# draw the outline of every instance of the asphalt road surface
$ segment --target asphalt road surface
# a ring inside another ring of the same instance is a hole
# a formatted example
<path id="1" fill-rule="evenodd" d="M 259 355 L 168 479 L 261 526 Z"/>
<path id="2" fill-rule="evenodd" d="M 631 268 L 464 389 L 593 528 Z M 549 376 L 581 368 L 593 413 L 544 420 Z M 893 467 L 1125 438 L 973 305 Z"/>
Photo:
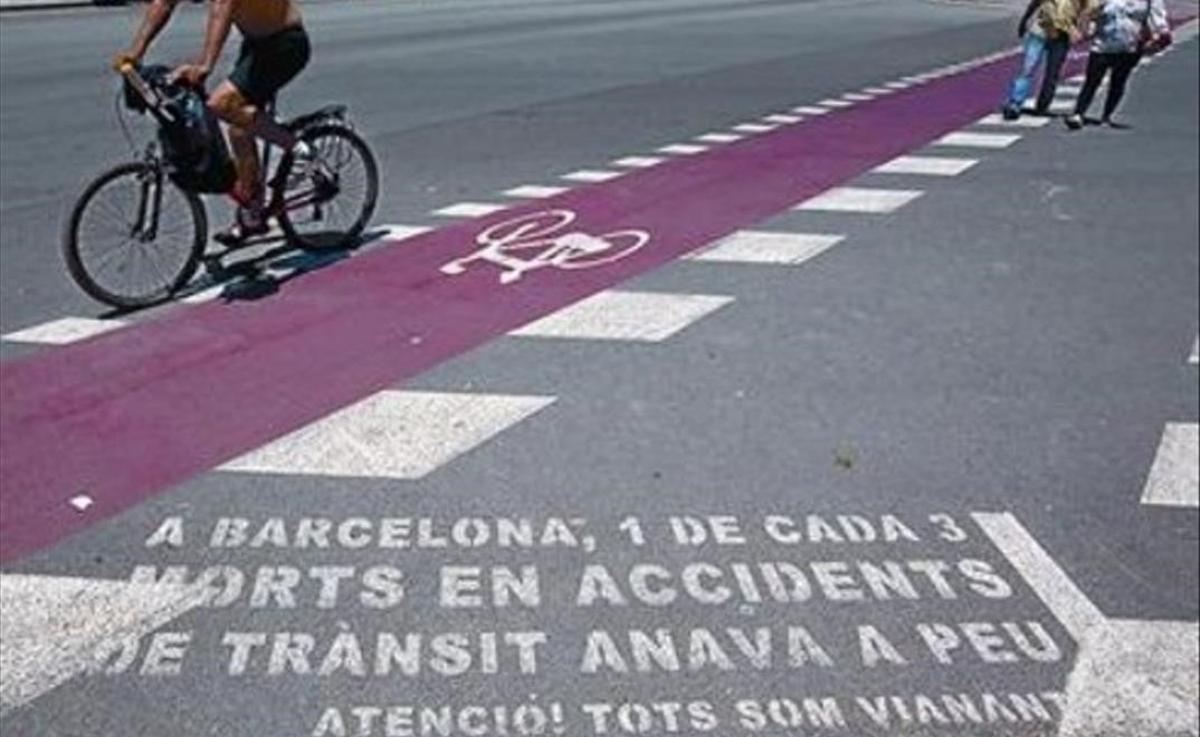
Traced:
<path id="1" fill-rule="evenodd" d="M 131 155 L 115 116 L 107 58 L 126 43 L 137 16 L 124 8 L 1 15 L 0 27 L 0 736 L 9 737 L 676 735 L 906 735 L 1170 737 L 1198 734 L 1198 315 L 1200 299 L 1196 5 L 1176 5 L 1177 46 L 1138 71 L 1120 117 L 1131 127 L 1068 133 L 1057 119 L 991 117 L 1015 66 L 1012 4 L 894 0 L 451 0 L 437 3 L 361 1 L 306 4 L 315 59 L 281 103 L 288 114 L 343 101 L 379 159 L 384 187 L 368 241 L 353 252 L 315 257 L 272 247 L 231 252 L 169 305 L 114 315 L 71 284 L 57 250 L 64 212 L 89 178 Z M 187 7 L 154 53 L 175 62 L 198 49 L 203 12 Z M 1078 93 L 1077 79 L 1061 89 L 1060 110 Z"/>

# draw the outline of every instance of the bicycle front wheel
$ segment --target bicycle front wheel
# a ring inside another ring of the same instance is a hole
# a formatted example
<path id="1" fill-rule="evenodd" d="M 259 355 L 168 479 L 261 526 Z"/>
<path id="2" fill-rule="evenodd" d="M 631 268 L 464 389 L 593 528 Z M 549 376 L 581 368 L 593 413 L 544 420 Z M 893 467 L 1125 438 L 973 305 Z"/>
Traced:
<path id="1" fill-rule="evenodd" d="M 368 145 L 353 131 L 341 125 L 325 124 L 306 129 L 300 136 L 312 153 L 312 157 L 299 162 L 289 154 L 280 166 L 287 167 L 279 218 L 280 226 L 291 242 L 305 250 L 328 250 L 352 247 L 368 224 L 375 210 L 379 188 L 377 165 Z"/>
<path id="2" fill-rule="evenodd" d="M 65 225 L 62 243 L 63 254 L 71 277 L 91 297 L 115 307 L 124 309 L 148 306 L 165 300 L 190 280 L 198 267 L 207 239 L 207 221 L 200 198 L 175 186 L 159 168 L 150 163 L 139 162 L 120 165 L 106 172 L 89 184 L 76 203 Z"/>

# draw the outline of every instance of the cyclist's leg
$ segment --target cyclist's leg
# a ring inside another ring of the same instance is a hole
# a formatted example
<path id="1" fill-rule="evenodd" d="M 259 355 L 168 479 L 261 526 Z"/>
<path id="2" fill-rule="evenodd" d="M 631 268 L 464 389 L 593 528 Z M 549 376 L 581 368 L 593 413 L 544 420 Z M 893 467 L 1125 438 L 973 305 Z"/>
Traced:
<path id="1" fill-rule="evenodd" d="M 296 137 L 272 118 L 266 111 L 267 102 L 274 99 L 279 90 L 294 78 L 307 63 L 309 56 L 308 38 L 302 28 L 290 28 L 268 37 L 244 42 L 241 52 L 230 78 L 219 85 L 210 95 L 209 106 L 218 117 L 229 124 L 231 145 L 237 160 L 238 193 L 246 211 L 242 213 L 243 226 L 231 229 L 226 240 L 239 240 L 245 230 L 265 231 L 265 218 L 262 214 L 263 194 L 261 170 L 255 138 L 261 138 L 284 149 L 291 149 L 296 143 Z"/>

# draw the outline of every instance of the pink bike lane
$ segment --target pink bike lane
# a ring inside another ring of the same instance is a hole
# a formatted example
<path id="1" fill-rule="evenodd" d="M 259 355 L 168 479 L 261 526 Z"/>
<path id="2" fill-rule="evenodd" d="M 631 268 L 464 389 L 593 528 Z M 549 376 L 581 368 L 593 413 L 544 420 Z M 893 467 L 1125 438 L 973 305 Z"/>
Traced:
<path id="1" fill-rule="evenodd" d="M 708 152 L 629 173 L 617 179 L 444 228 L 369 253 L 303 278 L 269 299 L 256 302 L 213 303 L 178 309 L 162 318 L 0 365 L 0 561 L 11 561 L 116 514 L 155 494 L 527 323 L 672 260 L 840 184 L 994 111 L 1014 68 L 1010 57 Z M 445 276 L 440 267 L 475 250 L 475 237 L 481 230 L 519 215 L 554 209 L 576 212 L 573 229 L 596 234 L 632 228 L 650 233 L 650 243 L 626 258 L 598 267 L 579 270 L 540 269 L 504 286 L 494 265 L 475 263 L 459 276 Z M 67 502 L 83 493 L 94 503 L 82 514 Z M 1074 57 L 1067 73 L 1077 72 L 1082 59 Z"/>

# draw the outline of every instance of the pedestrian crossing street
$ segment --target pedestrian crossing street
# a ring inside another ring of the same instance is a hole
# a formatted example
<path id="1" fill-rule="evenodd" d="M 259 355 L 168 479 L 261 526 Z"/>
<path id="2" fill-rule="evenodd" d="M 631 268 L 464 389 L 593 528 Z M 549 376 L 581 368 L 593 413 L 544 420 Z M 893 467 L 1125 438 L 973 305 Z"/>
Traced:
<path id="1" fill-rule="evenodd" d="M 423 478 L 522 424 L 550 411 L 557 397 L 385 390 L 221 466 L 221 472 L 413 480 Z M 507 339 L 591 341 L 651 346 L 680 338 L 690 327 L 734 305 L 735 299 L 728 295 L 663 293 L 612 289 L 597 294 L 510 332 Z M 649 155 L 631 155 L 616 159 L 604 168 L 582 169 L 559 176 L 561 181 L 582 186 L 610 181 L 631 170 L 655 167 L 676 157 L 686 157 L 848 108 L 998 58 L 994 55 L 805 105 L 695 137 L 692 142 L 663 145 Z M 1051 118 L 1026 116 L 1012 122 L 993 114 L 933 142 L 925 151 L 903 155 L 873 169 L 871 174 L 904 176 L 916 181 L 960 177 L 981 164 L 983 155 L 1000 153 L 1049 123 Z M 685 257 L 685 261 L 716 267 L 798 268 L 848 240 L 842 233 L 742 230 Z M 1141 499 L 1148 506 L 1197 507 L 1197 424 L 1171 423 L 1166 426 Z M 834 188 L 794 206 L 793 211 L 837 218 L 878 218 L 897 214 L 928 194 L 923 189 L 847 186 Z M 125 326 L 123 321 L 67 317 L 3 335 L 5 341 L 57 345 L 87 339 Z M 454 202 L 431 213 L 436 218 L 473 218 L 494 214 L 512 206 L 502 199 L 494 202 Z M 503 198 L 535 201 L 569 192 L 565 184 L 528 183 L 503 191 Z M 432 228 L 420 225 L 388 225 L 389 241 L 413 237 Z M 1058 108 L 1069 107 L 1080 88 L 1076 77 L 1059 88 Z M 198 302 L 215 297 L 208 289 L 184 300 Z M 1187 361 L 1197 364 L 1196 347 Z"/>

